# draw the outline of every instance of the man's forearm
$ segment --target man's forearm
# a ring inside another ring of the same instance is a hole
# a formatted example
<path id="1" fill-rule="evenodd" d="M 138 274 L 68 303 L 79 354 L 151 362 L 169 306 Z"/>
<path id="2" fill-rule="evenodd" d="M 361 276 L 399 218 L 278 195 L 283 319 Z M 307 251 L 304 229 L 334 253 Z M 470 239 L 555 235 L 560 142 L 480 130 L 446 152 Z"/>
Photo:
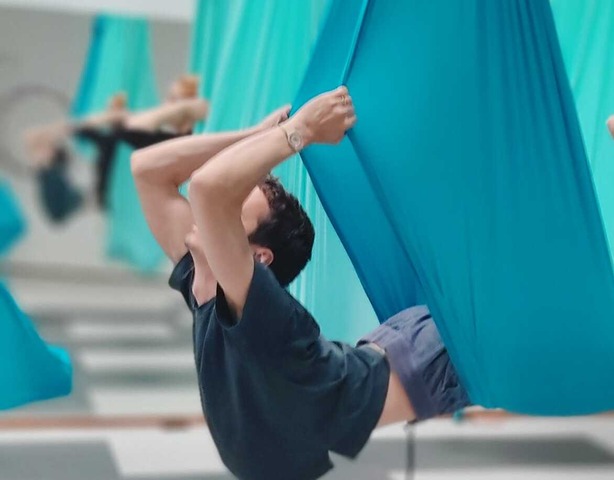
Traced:
<path id="1" fill-rule="evenodd" d="M 353 104 L 346 87 L 343 86 L 313 98 L 308 102 L 293 116 L 279 126 L 253 136 L 223 151 L 194 174 L 190 192 L 212 208 L 222 209 L 233 214 L 240 212 L 244 201 L 252 191 L 272 169 L 295 153 L 286 134 L 302 137 L 299 144 L 305 147 L 312 143 L 339 143 L 343 138 L 344 133 L 353 126 L 356 120 Z M 192 204 L 193 209 L 202 207 Z M 203 201 L 209 199 L 214 201 Z"/>
<path id="2" fill-rule="evenodd" d="M 295 153 L 288 143 L 284 129 L 277 127 L 253 136 L 225 150 L 193 175 L 194 191 L 207 191 L 216 198 L 216 205 L 233 205 L 239 209 L 250 193 L 272 169 Z"/>
<path id="3" fill-rule="evenodd" d="M 249 129 L 232 132 L 197 135 L 167 141 L 135 152 L 132 156 L 132 167 L 134 175 L 142 179 L 148 179 L 154 182 L 167 184 L 171 183 L 177 187 L 189 179 L 192 174 L 204 165 L 213 157 L 226 148 L 261 131 L 257 126 Z"/>

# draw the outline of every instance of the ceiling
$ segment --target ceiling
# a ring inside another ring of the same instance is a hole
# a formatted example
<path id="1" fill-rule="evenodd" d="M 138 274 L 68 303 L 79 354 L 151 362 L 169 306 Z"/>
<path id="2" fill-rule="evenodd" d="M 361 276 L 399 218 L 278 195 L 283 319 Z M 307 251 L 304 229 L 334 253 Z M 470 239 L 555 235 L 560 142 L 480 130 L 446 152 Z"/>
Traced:
<path id="1" fill-rule="evenodd" d="M 102 11 L 106 12 L 143 15 L 152 18 L 165 19 L 186 22 L 191 20 L 195 6 L 196 0 L 111 0 L 0 0 L 0 7 L 6 6 L 30 9 L 56 11 L 66 11 L 76 13 L 96 13 Z"/>

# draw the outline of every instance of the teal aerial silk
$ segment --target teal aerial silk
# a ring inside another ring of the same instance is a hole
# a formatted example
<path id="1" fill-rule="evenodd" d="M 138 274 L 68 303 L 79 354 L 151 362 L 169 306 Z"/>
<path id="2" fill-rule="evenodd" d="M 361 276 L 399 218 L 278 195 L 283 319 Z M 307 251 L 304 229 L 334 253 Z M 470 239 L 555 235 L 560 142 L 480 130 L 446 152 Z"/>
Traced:
<path id="1" fill-rule="evenodd" d="M 354 100 L 359 121 L 342 146 L 306 148 L 303 157 L 327 212 L 334 221 L 381 320 L 420 299 L 426 301 L 473 402 L 529 414 L 560 415 L 583 414 L 614 409 L 614 276 L 587 158 L 548 0 L 366 0 L 354 2 L 335 0 L 295 103 L 297 107 L 316 93 L 346 83 Z"/>
<path id="2" fill-rule="evenodd" d="M 563 55 L 575 100 L 588 157 L 591 165 L 603 217 L 609 239 L 610 251 L 614 255 L 614 174 L 614 144 L 605 126 L 606 119 L 614 113 L 614 3 L 610 0 L 551 0 L 553 11 Z"/>
<path id="3" fill-rule="evenodd" d="M 127 93 L 129 110 L 140 110 L 158 105 L 158 99 L 151 52 L 149 25 L 145 19 L 110 15 L 99 15 L 94 20 L 88 56 L 73 107 L 73 113 L 77 117 L 104 110 L 111 96 L 119 91 Z M 117 150 L 109 181 L 109 194 L 108 226 L 106 247 L 109 257 L 125 262 L 141 272 L 150 272 L 158 267 L 163 258 L 163 253 L 157 244 L 146 223 L 131 173 L 129 160 L 132 149 L 122 143 Z"/>
<path id="4" fill-rule="evenodd" d="M 5 255 L 18 239 L 25 233 L 26 227 L 26 222 L 20 206 L 10 185 L 6 180 L 0 177 L 0 256 Z"/>
<path id="5" fill-rule="evenodd" d="M 70 394 L 72 386 L 72 369 L 70 359 L 66 351 L 60 348 L 46 345 L 34 328 L 31 321 L 20 309 L 4 284 L 0 281 L 0 410 L 12 408 L 36 401 L 45 400 Z"/>
<path id="6" fill-rule="evenodd" d="M 19 308 L 4 284 L 0 280 L 0 410 L 16 407 L 30 402 L 52 398 L 70 393 L 72 378 L 71 364 L 67 354 L 64 350 L 46 345 L 36 332 L 30 320 Z M 0 178 L 0 255 L 4 255 L 25 232 L 26 224 L 17 200 L 7 181 Z"/>
<path id="7" fill-rule="evenodd" d="M 235 4 L 231 2 L 217 2 L 209 0 L 197 0 L 192 27 L 192 32 L 190 56 L 190 71 L 196 73 L 200 77 L 199 90 L 199 96 L 210 99 L 213 91 L 213 87 L 216 76 L 217 65 L 224 51 L 222 38 L 227 32 L 227 25 L 233 20 L 230 11 Z M 225 23 L 219 22 L 222 18 Z"/>
<path id="8" fill-rule="evenodd" d="M 192 71 L 201 75 L 203 87 L 202 93 L 211 101 L 211 112 L 204 131 L 217 131 L 241 128 L 254 124 L 274 109 L 292 101 L 303 77 L 322 19 L 328 10 L 329 0 L 293 2 L 291 9 L 285 2 L 274 2 L 263 0 L 233 0 L 222 2 L 210 0 L 201 0 L 198 5 L 193 36 Z M 295 194 L 313 221 L 316 235 L 312 261 L 289 290 L 314 314 L 326 335 L 332 338 L 353 341 L 377 324 L 376 317 L 345 251 L 323 209 L 307 174 L 299 159 L 295 158 L 274 171 L 288 189 Z"/>

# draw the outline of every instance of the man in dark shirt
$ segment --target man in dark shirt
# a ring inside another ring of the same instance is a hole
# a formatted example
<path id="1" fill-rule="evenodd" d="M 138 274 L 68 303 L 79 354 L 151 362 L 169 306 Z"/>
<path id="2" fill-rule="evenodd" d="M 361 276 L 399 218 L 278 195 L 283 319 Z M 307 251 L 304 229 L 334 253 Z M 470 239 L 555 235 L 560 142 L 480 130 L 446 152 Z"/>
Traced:
<path id="1" fill-rule="evenodd" d="M 454 387 L 455 376 L 426 308 L 405 310 L 371 334 L 358 348 L 324 340 L 314 319 L 284 288 L 297 276 L 311 256 L 314 232 L 310 221 L 294 197 L 288 194 L 268 172 L 310 143 L 337 143 L 356 120 L 352 103 L 345 86 L 314 98 L 288 120 L 288 107 L 273 113 L 259 125 L 245 131 L 198 136 L 166 142 L 134 153 L 132 162 L 137 188 L 150 226 L 161 246 L 176 264 L 169 285 L 180 291 L 194 315 L 194 346 L 202 404 L 213 439 L 226 466 L 240 479 L 310 479 L 319 477 L 331 468 L 329 452 L 356 457 L 377 425 L 426 418 L 468 404 L 462 390 L 443 395 L 443 378 Z M 410 364 L 403 361 L 418 338 L 425 346 Z M 189 202 L 179 194 L 178 187 L 190 177 Z M 418 402 L 412 405 L 413 395 L 415 391 Z"/>

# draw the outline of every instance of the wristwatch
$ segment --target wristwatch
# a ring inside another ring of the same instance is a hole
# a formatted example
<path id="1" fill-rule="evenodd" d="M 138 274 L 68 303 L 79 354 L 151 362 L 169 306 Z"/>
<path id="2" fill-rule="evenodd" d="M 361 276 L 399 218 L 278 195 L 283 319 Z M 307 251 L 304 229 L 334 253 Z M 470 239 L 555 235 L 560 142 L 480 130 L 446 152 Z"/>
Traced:
<path id="1" fill-rule="evenodd" d="M 290 129 L 286 128 L 283 124 L 279 124 L 280 128 L 284 131 L 289 145 L 297 154 L 303 149 L 304 145 L 304 141 L 302 136 L 298 130 L 294 129 Z"/>

